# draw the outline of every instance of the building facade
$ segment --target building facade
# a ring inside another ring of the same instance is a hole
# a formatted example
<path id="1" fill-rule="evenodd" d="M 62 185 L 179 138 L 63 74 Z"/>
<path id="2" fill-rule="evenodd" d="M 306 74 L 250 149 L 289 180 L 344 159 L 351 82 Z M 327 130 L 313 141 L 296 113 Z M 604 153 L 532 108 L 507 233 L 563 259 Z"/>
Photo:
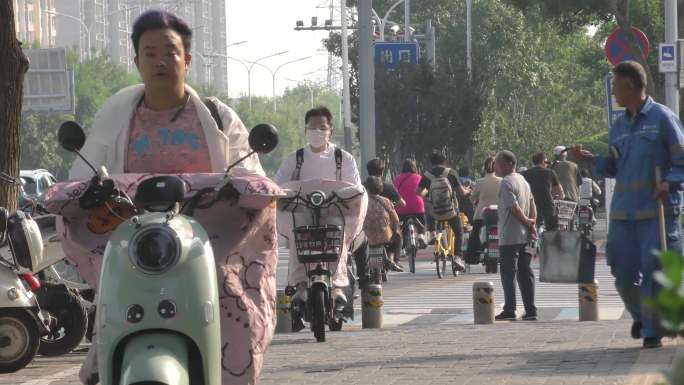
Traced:
<path id="1" fill-rule="evenodd" d="M 227 90 L 227 64 L 225 59 L 227 42 L 226 29 L 226 0 L 12 0 L 21 3 L 49 3 L 53 8 L 52 20 L 54 33 L 53 46 L 82 47 L 84 51 L 106 53 L 112 60 L 125 66 L 131 71 L 135 69 L 133 59 L 135 54 L 130 38 L 134 21 L 141 13 L 151 9 L 163 9 L 175 13 L 187 21 L 193 31 L 192 50 L 193 60 L 188 76 L 194 83 L 215 85 L 220 91 Z"/>
<path id="2" fill-rule="evenodd" d="M 50 48 L 55 46 L 56 42 L 56 28 L 54 16 L 50 12 L 54 11 L 54 0 L 9 0 L 13 2 L 15 13 L 15 21 L 17 37 L 25 46 L 29 47 L 38 46 L 44 48 Z"/>

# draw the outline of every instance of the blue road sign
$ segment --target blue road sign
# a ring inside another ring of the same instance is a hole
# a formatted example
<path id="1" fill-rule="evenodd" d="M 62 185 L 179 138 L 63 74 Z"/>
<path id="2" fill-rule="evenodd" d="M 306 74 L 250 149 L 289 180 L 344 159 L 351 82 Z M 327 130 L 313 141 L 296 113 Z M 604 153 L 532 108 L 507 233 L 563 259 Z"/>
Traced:
<path id="1" fill-rule="evenodd" d="M 375 61 L 381 63 L 388 69 L 395 69 L 400 63 L 405 62 L 415 65 L 417 63 L 418 55 L 418 44 L 415 42 L 375 42 Z"/>
<path id="2" fill-rule="evenodd" d="M 674 44 L 666 43 L 660 43 L 659 46 L 659 72 L 677 72 L 676 49 Z"/>

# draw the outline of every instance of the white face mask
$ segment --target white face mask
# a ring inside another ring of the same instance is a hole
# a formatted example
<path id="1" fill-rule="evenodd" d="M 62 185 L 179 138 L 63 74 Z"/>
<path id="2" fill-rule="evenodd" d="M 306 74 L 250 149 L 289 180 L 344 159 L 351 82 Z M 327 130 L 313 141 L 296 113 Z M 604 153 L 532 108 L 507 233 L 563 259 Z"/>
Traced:
<path id="1" fill-rule="evenodd" d="M 318 130 L 311 130 L 307 129 L 306 134 L 307 140 L 310 145 L 315 148 L 320 148 L 324 146 L 328 143 L 327 132 Z"/>

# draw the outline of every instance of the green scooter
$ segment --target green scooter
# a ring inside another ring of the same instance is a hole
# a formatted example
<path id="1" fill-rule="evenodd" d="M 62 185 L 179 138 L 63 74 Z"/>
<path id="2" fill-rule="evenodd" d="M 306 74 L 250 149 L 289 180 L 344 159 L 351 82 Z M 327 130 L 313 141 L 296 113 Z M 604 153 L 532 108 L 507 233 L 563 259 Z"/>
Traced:
<path id="1" fill-rule="evenodd" d="M 268 153 L 277 145 L 278 137 L 274 126 L 262 124 L 251 130 L 248 140 L 253 151 L 228 168 L 224 177 L 217 186 L 199 190 L 190 200 L 185 200 L 186 188 L 183 180 L 175 176 L 155 176 L 140 182 L 133 200 L 117 187 L 102 168 L 94 176 L 79 199 L 81 208 L 86 209 L 113 204 L 128 205 L 133 215 L 119 224 L 113 232 L 104 251 L 97 302 L 96 339 L 99 380 L 104 385 L 160 384 L 173 385 L 217 385 L 221 383 L 222 361 L 218 287 L 214 253 L 207 233 L 200 223 L 191 217 L 195 208 L 208 206 L 217 201 L 237 199 L 239 195 L 230 182 L 228 171 L 235 165 L 254 153 Z M 76 122 L 66 122 L 61 126 L 58 134 L 60 146 L 84 159 L 79 153 L 86 139 L 82 129 Z"/>

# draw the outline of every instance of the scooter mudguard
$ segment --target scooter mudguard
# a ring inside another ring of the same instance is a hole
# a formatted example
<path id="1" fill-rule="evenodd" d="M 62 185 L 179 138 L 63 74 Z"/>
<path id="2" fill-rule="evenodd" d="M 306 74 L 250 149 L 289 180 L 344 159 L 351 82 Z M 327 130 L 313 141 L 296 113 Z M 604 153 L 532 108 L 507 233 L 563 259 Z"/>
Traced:
<path id="1" fill-rule="evenodd" d="M 144 383 L 150 383 L 172 385 L 189 385 L 189 379 L 188 367 L 189 355 L 186 343 L 181 336 L 168 333 L 151 333 L 139 335 L 127 342 L 123 356 L 121 385 Z"/>

